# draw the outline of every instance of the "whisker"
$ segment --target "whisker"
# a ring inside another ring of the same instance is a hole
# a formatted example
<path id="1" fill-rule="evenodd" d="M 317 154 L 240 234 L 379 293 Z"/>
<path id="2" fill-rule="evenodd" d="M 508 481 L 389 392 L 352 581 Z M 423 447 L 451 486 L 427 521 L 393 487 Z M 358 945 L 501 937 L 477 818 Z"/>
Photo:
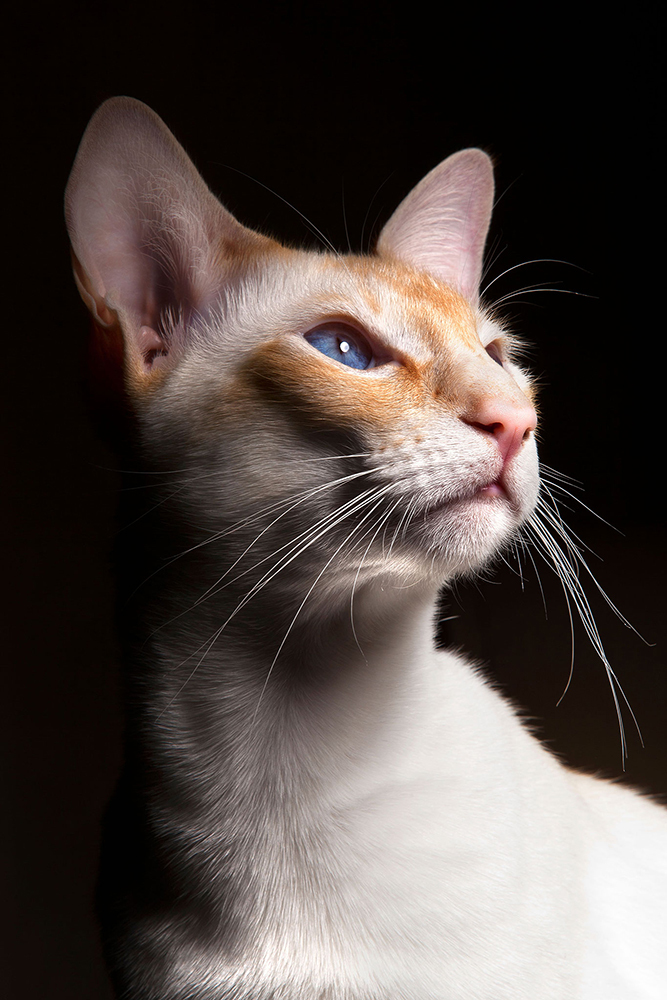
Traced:
<path id="1" fill-rule="evenodd" d="M 330 461 L 340 461 L 345 459 L 358 458 L 372 458 L 372 452 L 357 452 L 359 453 L 344 454 L 320 457 L 304 458 L 287 458 L 285 463 L 292 464 L 301 464 Z"/>
<path id="2" fill-rule="evenodd" d="M 410 523 L 416 511 L 414 497 L 408 503 L 404 512 L 394 532 L 388 555 L 391 556 L 396 541 L 399 536 L 404 540 Z"/>
<path id="3" fill-rule="evenodd" d="M 545 506 L 538 505 L 539 512 L 548 518 L 555 529 L 560 535 L 570 554 L 574 564 L 580 566 L 585 569 L 600 594 L 618 619 L 648 645 L 651 645 L 620 611 L 612 601 L 599 583 L 583 556 L 581 551 L 572 539 L 580 540 L 564 523 L 560 518 L 554 518 L 553 513 Z M 583 547 L 588 548 L 582 542 Z"/>
<path id="4" fill-rule="evenodd" d="M 349 255 L 352 253 L 352 248 L 348 226 L 345 204 L 344 181 L 345 180 L 341 179 L 341 204 L 344 228 L 346 241 Z"/>
<path id="5" fill-rule="evenodd" d="M 563 493 L 573 500 L 591 514 L 598 520 L 619 534 L 623 534 L 619 529 L 609 522 L 587 505 L 578 497 L 570 491 L 558 483 L 549 482 L 550 477 L 542 475 L 541 480 L 546 491 L 551 496 L 550 490 L 556 490 L 560 493 Z"/>
<path id="6" fill-rule="evenodd" d="M 578 576 L 578 567 L 583 566 L 606 601 L 622 621 L 627 621 L 616 608 L 598 583 L 580 552 L 568 538 L 563 525 L 553 518 L 552 526 L 557 530 L 566 546 L 565 551 L 550 533 L 546 524 L 541 519 L 545 510 L 538 507 L 526 526 L 526 534 L 532 538 L 538 551 L 546 557 L 546 561 L 559 578 L 570 610 L 569 597 L 573 601 L 588 637 L 606 670 L 618 720 L 623 768 L 627 757 L 627 745 L 619 695 L 629 711 L 642 745 L 643 741 L 637 719 L 607 656 L 589 603 Z M 574 645 L 574 633 L 572 639 Z"/>
<path id="7" fill-rule="evenodd" d="M 539 285 L 526 287 L 502 296 L 493 302 L 493 306 L 497 307 L 508 301 L 517 300 L 520 295 L 546 292 L 550 292 L 594 299 L 598 297 L 587 293 L 579 292 L 569 289 L 554 287 L 546 287 Z"/>
<path id="8" fill-rule="evenodd" d="M 381 190 L 390 178 L 392 174 L 389 174 L 381 183 L 377 188 L 367 207 L 364 217 L 361 230 L 360 245 L 363 253 L 364 250 L 364 236 L 369 214 L 375 200 L 378 196 Z M 370 254 L 370 246 L 373 235 L 373 231 L 377 222 L 377 214 L 373 225 L 369 231 L 369 244 L 366 252 Z"/>
<path id="9" fill-rule="evenodd" d="M 346 517 L 360 509 L 373 499 L 379 489 L 385 490 L 389 487 L 382 488 L 374 487 L 359 496 L 355 497 L 321 519 L 315 524 L 251 566 L 230 581 L 225 586 L 230 585 L 272 558 L 283 549 L 288 549 L 287 553 L 274 566 L 278 566 L 282 560 L 287 560 L 286 565 L 293 560 L 291 556 L 288 560 L 289 548 L 303 539 L 307 539 L 306 543 L 297 552 L 294 558 L 304 552 L 339 522 L 343 513 Z"/>
<path id="10" fill-rule="evenodd" d="M 273 659 L 260 694 L 253 719 L 254 723 L 263 696 L 276 663 L 285 644 L 299 616 L 315 587 L 328 568 L 331 563 L 360 527 L 382 501 L 382 495 L 377 504 L 353 527 L 351 531 L 336 549 L 317 575 L 306 594 L 292 619 Z"/>
<path id="11" fill-rule="evenodd" d="M 564 481 L 576 488 L 583 489 L 583 485 L 580 481 L 545 464 L 540 461 L 540 472 L 541 478 L 546 472 L 550 478 Z"/>
<path id="12" fill-rule="evenodd" d="M 282 507 L 286 507 L 282 514 L 272 522 L 271 527 L 284 516 L 319 493 L 372 473 L 376 469 L 367 469 L 328 482 L 301 492 L 294 494 L 284 500 L 278 501 L 218 532 L 172 557 L 147 577 L 133 592 L 131 597 L 154 576 L 178 560 L 207 545 L 211 544 L 240 530 L 274 512 Z M 269 528 L 265 528 L 246 549 L 218 581 L 210 586 L 206 592 L 192 607 L 201 602 L 210 592 L 215 590 L 220 582 Z M 172 619 L 150 633 L 149 637 L 157 631 L 176 619 Z M 180 617 L 188 611 L 184 611 L 175 617 Z"/>
<path id="13" fill-rule="evenodd" d="M 187 657 L 179 664 L 179 668 L 185 664 L 203 648 L 206 647 L 204 652 L 199 660 L 186 678 L 158 715 L 155 721 L 159 721 L 162 717 L 180 696 L 193 678 L 206 657 L 230 620 L 232 615 L 224 624 Z"/>
<path id="14" fill-rule="evenodd" d="M 303 503 L 311 499 L 319 493 L 370 474 L 377 470 L 373 469 L 368 469 L 346 476 L 309 490 L 294 503 L 285 510 L 273 521 L 262 530 L 218 580 L 202 596 L 197 603 L 199 603 L 213 592 L 218 592 L 219 585 L 222 581 L 260 539 L 264 535 L 280 520 Z M 309 533 L 314 528 L 310 527 L 272 553 L 256 563 L 234 579 L 231 583 L 256 568 L 275 554 Z M 335 517 L 339 511 L 346 509 L 347 504 L 326 516 Z M 354 497 L 348 504 L 354 503 L 358 498 Z"/>
<path id="15" fill-rule="evenodd" d="M 524 543 L 523 537 L 520 540 L 521 546 L 526 555 L 530 560 L 536 575 L 542 599 L 545 617 L 548 621 L 548 612 L 546 598 L 539 570 L 534 558 L 530 547 Z"/>
<path id="16" fill-rule="evenodd" d="M 301 548 L 297 551 L 292 553 L 288 558 L 285 556 L 271 567 L 260 580 L 256 582 L 236 606 L 232 612 L 221 626 L 203 643 L 180 664 L 183 665 L 194 655 L 205 646 L 206 648 L 202 656 L 193 670 L 172 700 L 168 704 L 163 711 L 170 706 L 196 672 L 208 653 L 232 619 L 266 586 L 274 579 L 276 575 L 284 569 L 324 534 L 332 527 L 331 523 L 326 529 L 313 537 Z M 375 494 L 370 497 L 364 497 L 364 502 L 358 506 L 362 507 L 373 500 L 377 496 L 382 496 L 389 491 L 391 484 L 377 489 L 368 493 Z M 334 556 L 339 552 L 342 545 L 334 552 Z M 355 512 L 357 508 L 346 513 Z M 334 513 L 340 515 L 340 510 Z M 351 535 L 344 540 L 347 541 Z M 263 690 L 265 690 L 266 684 L 265 683 Z"/>
<path id="17" fill-rule="evenodd" d="M 532 264 L 547 263 L 555 263 L 560 264 L 577 269 L 585 273 L 591 273 L 580 266 L 564 260 L 548 258 L 539 258 L 522 262 L 506 269 L 488 283 L 480 294 L 480 298 L 485 296 L 490 288 L 498 281 L 506 275 L 514 271 Z"/>
<path id="18" fill-rule="evenodd" d="M 185 489 L 185 485 L 181 485 L 167 496 L 164 497 L 148 508 L 130 522 L 124 524 L 118 529 L 117 534 L 121 535 L 149 515 L 179 494 Z"/>
<path id="19" fill-rule="evenodd" d="M 228 164 L 224 164 L 226 168 L 240 175 L 245 177 L 261 187 L 284 203 L 302 219 L 310 231 L 319 238 L 323 245 L 335 255 L 338 259 L 345 260 L 337 250 L 334 245 L 312 221 L 292 203 L 273 189 L 255 177 L 246 173 L 243 171 Z"/>

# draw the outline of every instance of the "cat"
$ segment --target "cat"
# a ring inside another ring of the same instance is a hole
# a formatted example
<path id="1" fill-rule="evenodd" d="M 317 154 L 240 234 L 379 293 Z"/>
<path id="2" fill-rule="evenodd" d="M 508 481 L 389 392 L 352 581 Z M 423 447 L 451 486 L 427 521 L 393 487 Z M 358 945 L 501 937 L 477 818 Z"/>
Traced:
<path id="1" fill-rule="evenodd" d="M 478 148 L 459 151 L 431 171 L 396 209 L 369 256 L 296 250 L 245 228 L 217 201 L 164 123 L 139 101 L 118 97 L 101 105 L 83 137 L 67 188 L 66 211 L 76 283 L 94 319 L 97 374 L 134 465 L 129 494 L 141 505 L 125 553 L 127 677 L 127 766 L 108 821 L 100 890 L 105 949 L 118 997 L 146 1000 L 616 1000 L 667 996 L 667 811 L 636 792 L 568 770 L 533 737 L 512 708 L 461 655 L 434 649 L 434 618 L 441 585 L 485 566 L 533 520 L 540 495 L 535 391 L 511 335 L 479 302 L 479 283 L 494 194 L 492 161 Z"/>

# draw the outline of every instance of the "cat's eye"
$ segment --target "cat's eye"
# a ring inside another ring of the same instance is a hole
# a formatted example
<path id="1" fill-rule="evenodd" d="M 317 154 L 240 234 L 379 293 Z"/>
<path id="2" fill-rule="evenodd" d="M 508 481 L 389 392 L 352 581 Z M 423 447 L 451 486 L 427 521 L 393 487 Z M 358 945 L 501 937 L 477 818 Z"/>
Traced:
<path id="1" fill-rule="evenodd" d="M 317 350 L 326 356 L 346 366 L 359 370 L 365 370 L 374 366 L 375 358 L 373 349 L 361 333 L 342 323 L 332 322 L 316 328 L 305 334 L 305 339 Z"/>
<path id="2" fill-rule="evenodd" d="M 485 347 L 486 351 L 489 356 L 498 364 L 502 367 L 504 363 L 501 351 L 496 343 L 492 342 Z"/>

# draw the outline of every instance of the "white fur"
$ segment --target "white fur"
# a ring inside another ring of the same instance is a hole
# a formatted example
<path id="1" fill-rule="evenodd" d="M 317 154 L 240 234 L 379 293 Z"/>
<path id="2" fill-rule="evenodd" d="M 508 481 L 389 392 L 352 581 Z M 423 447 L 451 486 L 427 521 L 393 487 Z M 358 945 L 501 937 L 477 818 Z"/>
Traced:
<path id="1" fill-rule="evenodd" d="M 283 250 L 241 228 L 208 193 L 165 127 L 139 103 L 121 99 L 103 105 L 82 144 L 67 195 L 79 287 L 99 324 L 125 338 L 126 387 L 137 419 L 137 453 L 153 489 L 132 543 L 151 569 L 129 604 L 136 628 L 129 652 L 130 745 L 128 763 L 135 818 L 145 832 L 152 859 L 111 878 L 112 915 L 104 925 L 109 959 L 121 997 L 166 1000 L 661 1000 L 667 985 L 667 813 L 625 789 L 570 772 L 545 750 L 469 661 L 433 648 L 434 615 L 440 583 L 485 564 L 530 518 L 540 489 L 528 376 L 498 354 L 508 338 L 475 304 L 492 196 L 491 166 L 481 151 L 466 151 L 433 171 L 390 219 L 373 262 Z M 353 371 L 312 348 L 303 334 L 333 317 L 350 323 L 391 359 L 367 371 Z M 502 420 L 514 420 L 523 443 L 505 459 L 499 445 Z M 217 217 L 226 241 L 222 252 L 212 227 Z"/>

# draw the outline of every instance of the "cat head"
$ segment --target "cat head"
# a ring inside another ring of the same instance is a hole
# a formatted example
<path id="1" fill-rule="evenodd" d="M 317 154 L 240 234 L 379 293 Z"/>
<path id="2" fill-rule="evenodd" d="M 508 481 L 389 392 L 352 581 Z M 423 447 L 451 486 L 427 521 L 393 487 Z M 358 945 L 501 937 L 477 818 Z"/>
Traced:
<path id="1" fill-rule="evenodd" d="M 242 226 L 210 192 L 182 148 L 154 112 L 135 100 L 117 97 L 101 106 L 84 135 L 67 188 L 66 211 L 77 285 L 92 315 L 108 384 L 130 405 L 143 462 L 152 467 L 184 470 L 177 504 L 202 534 L 227 531 L 232 554 L 252 548 L 258 562 L 283 548 L 317 567 L 329 559 L 331 580 L 393 572 L 413 577 L 433 573 L 440 579 L 481 565 L 514 534 L 536 503 L 538 484 L 533 393 L 527 376 L 514 364 L 511 339 L 480 305 L 478 291 L 493 200 L 493 173 L 490 159 L 479 149 L 462 150 L 433 169 L 402 202 L 382 231 L 372 256 L 293 250 Z"/>

